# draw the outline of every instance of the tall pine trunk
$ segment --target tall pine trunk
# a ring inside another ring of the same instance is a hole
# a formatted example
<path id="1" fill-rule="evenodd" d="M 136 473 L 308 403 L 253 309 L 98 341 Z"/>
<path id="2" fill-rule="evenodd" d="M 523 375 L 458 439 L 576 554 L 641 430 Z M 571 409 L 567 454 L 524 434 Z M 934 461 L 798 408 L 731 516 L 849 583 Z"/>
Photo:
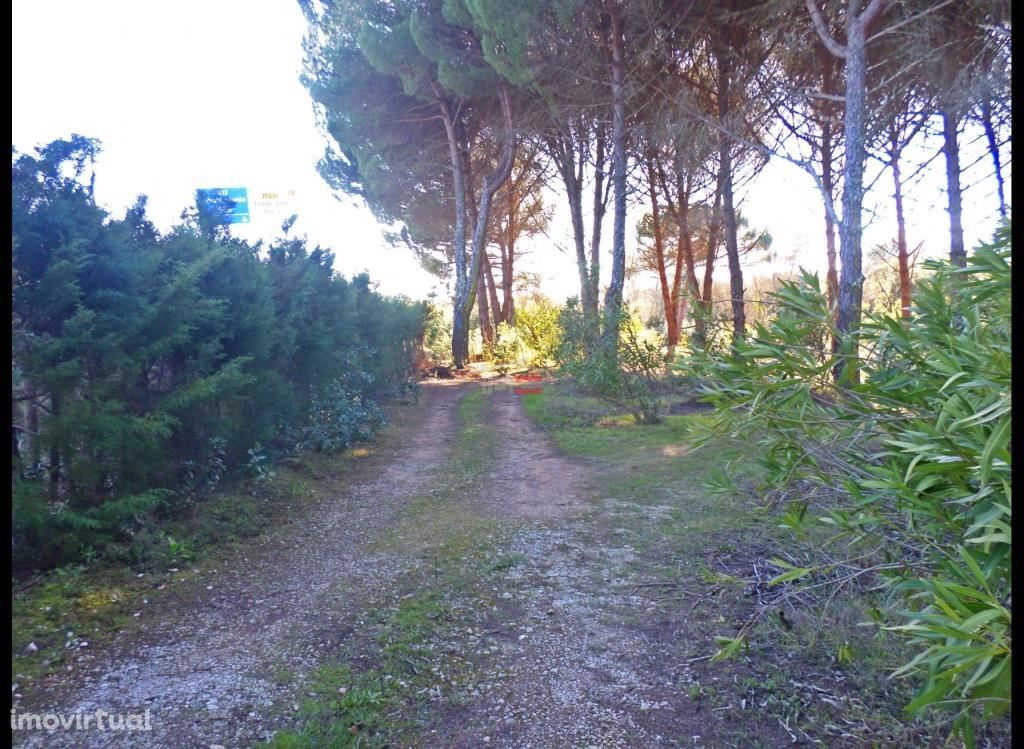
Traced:
<path id="1" fill-rule="evenodd" d="M 604 218 L 607 210 L 607 188 L 606 183 L 607 141 L 605 124 L 597 124 L 595 131 L 595 143 L 594 176 L 592 201 L 590 249 L 588 275 L 588 296 L 590 305 L 585 317 L 589 317 L 591 323 L 586 332 L 589 337 L 589 351 L 596 346 L 600 338 L 600 256 Z"/>
<path id="2" fill-rule="evenodd" d="M 834 151 L 835 145 L 833 138 L 835 131 L 831 120 L 832 107 L 827 104 L 820 120 L 821 134 L 821 181 L 825 199 L 824 213 L 827 266 L 826 280 L 828 302 L 834 316 L 837 307 L 839 283 L 837 264 L 835 220 L 830 205 L 834 202 L 835 192 Z M 826 48 L 821 51 L 819 64 L 822 70 L 822 90 L 825 95 L 834 95 L 838 93 L 835 89 L 835 59 Z M 837 341 L 833 340 L 833 350 L 837 350 Z"/>
<path id="3" fill-rule="evenodd" d="M 960 165 L 957 127 L 958 119 L 949 105 L 943 107 L 941 114 L 944 139 L 943 150 L 945 157 L 948 209 L 950 225 L 950 262 L 960 268 L 966 266 L 966 255 L 962 217 L 962 193 L 959 179 L 961 170 Z"/>
<path id="4" fill-rule="evenodd" d="M 685 318 L 687 303 L 687 293 L 683 287 L 683 272 L 686 261 L 684 256 L 689 242 L 689 237 L 683 235 L 685 220 L 681 217 L 678 221 L 679 235 L 676 242 L 671 295 L 671 302 L 673 310 L 674 330 L 669 331 L 666 358 L 670 363 L 675 357 L 675 351 L 680 341 L 683 322 Z M 692 247 L 690 253 L 692 261 Z"/>
<path id="5" fill-rule="evenodd" d="M 832 212 L 826 208 L 824 212 L 825 226 L 825 235 L 827 262 L 827 296 L 830 308 L 835 311 L 838 298 L 839 280 L 837 266 L 836 239 L 835 223 L 832 216 Z M 822 186 L 830 201 L 834 198 L 834 187 L 832 125 L 826 121 L 822 127 L 821 157 L 822 167 Z"/>
<path id="6" fill-rule="evenodd" d="M 478 322 L 480 328 L 482 340 L 485 350 L 494 344 L 494 328 L 491 322 L 491 312 L 488 297 L 486 273 L 482 263 L 478 275 L 476 296 L 477 300 Z"/>
<path id="7" fill-rule="evenodd" d="M 845 100 L 846 109 L 844 121 L 846 150 L 842 198 L 843 214 L 840 230 L 841 273 L 836 327 L 841 339 L 837 379 L 852 382 L 857 380 L 857 361 L 859 354 L 859 330 L 861 318 L 863 290 L 862 257 L 862 210 L 864 194 L 863 178 L 865 157 L 866 74 L 866 29 L 853 17 L 847 25 L 846 85 Z"/>
<path id="8" fill-rule="evenodd" d="M 899 148 L 898 137 L 894 132 L 891 143 L 891 166 L 894 184 L 894 195 L 897 225 L 897 247 L 901 309 L 903 319 L 909 319 L 911 315 L 911 285 L 903 199 L 902 183 L 899 159 Z"/>
<path id="9" fill-rule="evenodd" d="M 675 317 L 677 309 L 673 295 L 673 291 L 668 281 L 664 244 L 663 229 L 661 221 L 660 205 L 658 201 L 655 171 L 655 154 L 652 152 L 647 154 L 647 173 L 651 205 L 652 226 L 656 265 L 666 324 L 666 335 L 669 352 L 674 353 L 674 348 L 678 341 L 678 331 Z"/>
<path id="10" fill-rule="evenodd" d="M 513 290 L 515 247 L 513 237 L 507 247 L 503 244 L 502 249 L 502 264 L 501 268 L 502 278 L 502 298 L 500 310 L 501 321 L 514 326 L 515 318 L 515 308 Z"/>
<path id="11" fill-rule="evenodd" d="M 460 369 L 468 360 L 468 336 L 469 332 L 468 317 L 465 305 L 469 292 L 466 270 L 466 187 L 462 149 L 456 126 L 455 115 L 449 102 L 435 89 L 447 137 L 453 177 L 453 188 L 455 200 L 455 218 L 454 223 L 453 250 L 455 270 L 455 284 L 453 304 L 452 351 L 454 366 Z"/>
<path id="12" fill-rule="evenodd" d="M 621 9 L 617 2 L 612 2 L 609 9 L 611 25 L 611 83 L 613 116 L 612 151 L 613 213 L 612 267 L 609 286 L 605 301 L 605 327 L 604 334 L 606 353 L 617 363 L 618 338 L 623 308 L 623 289 L 625 277 L 626 168 L 627 162 L 625 147 L 624 37 Z"/>
<path id="13" fill-rule="evenodd" d="M 595 179 L 594 224 L 590 247 L 590 257 L 588 258 L 582 205 L 583 199 L 583 166 L 588 144 L 580 144 L 580 157 L 577 161 L 576 146 L 568 125 L 562 125 L 556 140 L 552 142 L 552 149 L 558 156 L 557 161 L 568 201 L 580 286 L 580 302 L 584 325 L 584 350 L 590 355 L 599 332 L 598 306 L 598 289 L 600 234 L 600 224 L 603 217 L 603 205 L 600 199 L 604 176 L 604 136 L 602 127 L 597 127 L 595 147 Z"/>
<path id="14" fill-rule="evenodd" d="M 486 289 L 488 297 L 492 324 L 496 332 L 499 324 L 503 321 L 501 309 L 501 305 L 498 298 L 496 284 L 489 255 L 485 249 L 482 254 L 481 261 L 481 271 L 485 281 Z"/>
<path id="15" fill-rule="evenodd" d="M 986 100 L 981 103 L 981 119 L 986 138 L 989 153 L 994 165 L 994 174 L 996 182 L 1000 216 L 1005 219 L 1007 215 L 1004 187 L 1004 180 L 1002 175 L 1001 160 L 998 143 L 992 121 L 991 104 Z"/>
<path id="16" fill-rule="evenodd" d="M 719 120 L 722 130 L 719 141 L 720 163 L 720 183 L 722 187 L 723 217 L 725 241 L 730 278 L 730 289 L 733 323 L 733 341 L 741 340 L 745 335 L 745 316 L 744 289 L 738 243 L 738 224 L 734 207 L 733 182 L 730 138 L 728 134 L 729 127 L 730 65 L 726 58 L 729 53 L 727 45 L 720 43 L 716 52 L 718 75 L 718 108 Z"/>
<path id="17" fill-rule="evenodd" d="M 686 316 L 686 304 L 689 299 L 694 309 L 698 311 L 696 323 L 699 323 L 702 299 L 696 273 L 692 242 L 689 226 L 689 206 L 688 199 L 685 203 L 681 200 L 679 210 L 679 245 L 677 249 L 680 259 L 685 266 L 686 278 L 686 292 L 680 294 L 679 307 L 677 318 L 680 322 L 680 329 Z"/>
<path id="18" fill-rule="evenodd" d="M 469 261 L 469 273 L 471 277 L 476 277 L 483 262 L 490 209 L 496 192 L 509 177 L 511 173 L 515 152 L 515 139 L 512 119 L 510 94 L 507 87 L 503 86 L 498 91 L 503 116 L 504 134 L 500 159 L 494 171 L 485 176 L 476 213 L 476 224 L 474 229 Z M 470 297 L 463 301 L 465 317 L 468 317 L 474 300 Z"/>
<path id="19" fill-rule="evenodd" d="M 704 345 L 707 341 L 707 328 L 709 320 L 714 315 L 713 304 L 713 275 L 720 242 L 721 228 L 720 208 L 721 204 L 721 189 L 717 189 L 708 223 L 708 239 L 707 256 L 704 269 L 701 294 L 699 300 L 700 310 L 695 322 L 695 336 L 700 345 Z"/>
<path id="20" fill-rule="evenodd" d="M 514 325 L 514 291 L 513 287 L 516 241 L 519 230 L 517 221 L 520 199 L 518 193 L 510 196 L 507 223 L 507 234 L 501 245 L 502 269 L 502 300 L 499 312 L 500 321 L 510 325 Z"/>
<path id="21" fill-rule="evenodd" d="M 688 195 L 686 201 L 680 201 L 677 220 L 679 228 L 679 232 L 677 252 L 685 266 L 687 295 L 697 302 L 701 300 L 700 286 L 696 274 L 696 268 L 691 234 L 689 224 L 689 217 L 690 209 Z"/>
<path id="22" fill-rule="evenodd" d="M 690 192 L 690 176 L 683 174 L 684 170 L 680 168 L 681 160 L 676 160 L 676 203 L 670 199 L 664 169 L 660 162 L 657 166 L 659 183 L 664 185 L 666 206 L 669 213 L 675 219 L 677 231 L 676 245 L 673 254 L 674 262 L 672 279 L 669 294 L 669 300 L 672 310 L 671 316 L 675 325 L 668 325 L 668 314 L 666 314 L 667 340 L 666 362 L 671 363 L 675 357 L 675 352 L 681 338 L 682 327 L 686 312 L 689 292 L 695 285 L 695 276 L 693 270 L 692 245 L 690 243 L 688 219 Z M 683 277 L 685 268 L 686 273 L 685 288 Z"/>
<path id="23" fill-rule="evenodd" d="M 859 332 L 862 309 L 863 284 L 862 263 L 862 212 L 864 192 L 863 178 L 866 155 L 865 141 L 866 97 L 866 50 L 868 29 L 885 7 L 886 0 L 872 0 L 858 13 L 859 3 L 851 2 L 847 10 L 845 45 L 841 45 L 832 37 L 816 0 L 804 0 L 817 33 L 828 50 L 834 55 L 845 60 L 846 85 L 844 98 L 845 108 L 844 118 L 845 158 L 843 174 L 843 214 L 840 226 L 840 257 L 841 269 L 836 326 L 840 338 L 839 355 L 833 376 L 841 383 L 853 383 L 858 380 Z"/>
<path id="24" fill-rule="evenodd" d="M 575 148 L 571 134 L 566 125 L 564 131 L 558 135 L 558 140 L 553 148 L 559 155 L 558 164 L 568 202 L 581 292 L 580 300 L 585 322 L 591 306 L 589 275 L 582 204 L 583 188 L 582 160 L 577 163 Z"/>

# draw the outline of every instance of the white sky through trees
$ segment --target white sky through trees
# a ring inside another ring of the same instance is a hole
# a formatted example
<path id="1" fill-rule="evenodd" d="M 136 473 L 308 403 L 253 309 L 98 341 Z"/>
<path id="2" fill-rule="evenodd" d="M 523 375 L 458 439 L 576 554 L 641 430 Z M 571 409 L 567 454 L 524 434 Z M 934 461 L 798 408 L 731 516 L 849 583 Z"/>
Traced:
<path id="1" fill-rule="evenodd" d="M 367 269 L 382 292 L 420 298 L 444 290 L 403 247 L 389 247 L 371 213 L 348 196 L 335 199 L 314 168 L 326 144 L 315 124 L 311 102 L 300 82 L 304 20 L 296 0 L 181 0 L 163 4 L 128 0 L 14 0 L 12 14 L 12 145 L 22 153 L 74 132 L 101 140 L 103 150 L 96 168 L 96 201 L 119 217 L 140 192 L 149 195 L 149 217 L 164 230 L 193 202 L 195 188 L 245 186 L 250 193 L 295 190 L 296 232 L 335 251 L 337 270 L 347 275 Z M 756 228 L 767 228 L 773 237 L 777 266 L 751 269 L 759 275 L 790 271 L 798 264 L 815 270 L 824 268 L 823 209 L 809 178 L 795 167 L 775 159 L 741 194 L 740 210 Z M 542 290 L 558 301 L 579 292 L 574 257 L 553 247 L 572 247 L 569 223 L 559 194 L 551 193 L 557 214 L 546 237 L 539 237 L 518 268 L 542 274 Z M 924 240 L 926 256 L 943 256 L 949 251 L 941 157 L 931 164 L 922 184 L 908 190 L 908 240 L 911 247 Z M 965 173 L 964 225 L 968 249 L 991 236 L 997 216 L 991 162 L 983 158 Z M 866 216 L 865 251 L 895 235 L 890 174 L 883 174 L 866 200 L 866 209 L 878 208 L 876 217 Z M 233 226 L 232 231 L 245 239 L 271 238 L 280 234 L 280 219 L 254 218 L 254 224 Z M 646 206 L 631 206 L 627 230 L 627 250 L 635 245 L 635 223 Z M 962 163 L 968 165 L 984 152 L 968 134 Z M 905 173 L 913 172 L 915 154 L 908 149 Z M 869 180 L 879 167 L 869 164 Z"/>

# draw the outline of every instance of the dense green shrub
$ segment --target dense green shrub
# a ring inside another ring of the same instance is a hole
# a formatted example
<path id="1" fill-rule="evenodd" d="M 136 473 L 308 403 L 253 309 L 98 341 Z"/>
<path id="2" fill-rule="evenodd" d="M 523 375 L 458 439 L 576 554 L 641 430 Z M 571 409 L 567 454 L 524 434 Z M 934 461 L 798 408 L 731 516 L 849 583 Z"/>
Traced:
<path id="1" fill-rule="evenodd" d="M 327 452 L 341 450 L 356 442 L 364 442 L 370 439 L 377 428 L 385 424 L 385 415 L 378 404 L 355 390 L 347 388 L 344 383 L 338 382 L 327 386 L 323 392 L 314 397 L 307 421 L 295 434 L 294 451 L 313 450 L 319 452 Z"/>
<path id="2" fill-rule="evenodd" d="M 889 596 L 884 629 L 906 636 L 918 654 L 894 675 L 917 677 L 921 690 L 908 708 L 914 715 L 927 708 L 950 710 L 953 727 L 972 745 L 972 719 L 1004 713 L 1010 705 L 1011 494 L 1010 235 L 1008 226 L 998 232 L 995 243 L 977 249 L 964 269 L 933 261 L 914 294 L 913 318 L 906 323 L 893 316 L 869 316 L 862 330 L 861 383 L 838 389 L 831 377 L 835 361 L 828 342 L 835 331 L 816 277 L 805 275 L 799 283 L 785 283 L 775 296 L 778 313 L 728 352 L 695 357 L 693 364 L 703 373 L 707 398 L 718 406 L 718 427 L 751 442 L 773 485 L 801 487 L 784 509 L 783 524 L 798 531 L 814 517 L 832 527 L 847 546 L 841 567 L 851 576 L 873 575 Z M 822 568 L 782 568 L 778 580 L 792 581 L 821 570 L 837 570 L 834 560 Z"/>
<path id="3" fill-rule="evenodd" d="M 487 358 L 495 367 L 499 374 L 505 375 L 520 361 L 523 351 L 523 346 L 516 327 L 511 326 L 504 322 L 497 325 L 495 340 L 487 352 Z"/>
<path id="4" fill-rule="evenodd" d="M 549 367 L 557 364 L 558 352 L 562 337 L 560 321 L 561 309 L 550 301 L 538 295 L 531 299 L 517 306 L 515 320 L 515 328 L 517 335 L 523 346 L 527 365 L 533 367 Z"/>
<path id="5" fill-rule="evenodd" d="M 484 348 L 484 356 L 500 374 L 505 374 L 517 367 L 534 367 L 547 368 L 556 364 L 562 336 L 560 321 L 562 310 L 541 295 L 535 294 L 516 307 L 514 325 L 502 322 L 495 327 L 495 341 Z"/>
<path id="6" fill-rule="evenodd" d="M 152 522 L 154 513 L 172 515 L 204 499 L 223 478 L 248 466 L 255 446 L 265 446 L 269 457 L 295 448 L 295 432 L 313 424 L 323 429 L 312 441 L 320 449 L 340 448 L 365 436 L 382 420 L 374 399 L 386 392 L 403 391 L 423 341 L 425 306 L 376 294 L 365 274 L 348 280 L 334 273 L 332 253 L 298 238 L 254 245 L 234 238 L 202 211 L 190 211 L 179 225 L 162 235 L 146 217 L 143 197 L 118 220 L 95 205 L 86 171 L 99 146 L 92 140 L 75 135 L 27 155 L 13 155 L 12 203 L 13 555 L 17 567 L 43 567 L 70 561 L 104 548 Z"/>
<path id="7" fill-rule="evenodd" d="M 435 365 L 452 365 L 451 343 L 452 337 L 452 312 L 449 307 L 431 302 L 426 305 L 427 309 L 424 335 L 423 350 L 429 363 Z"/>
<path id="8" fill-rule="evenodd" d="M 586 332 L 582 312 L 577 300 L 570 298 L 560 317 L 562 336 L 558 352 L 562 372 L 570 376 L 578 387 L 630 413 L 638 424 L 651 424 L 660 422 L 663 415 L 665 390 L 663 340 L 657 332 L 645 328 L 636 320 L 625 315 L 619 326 L 620 334 L 616 346 L 612 347 L 603 341 L 593 341 L 588 348 L 584 343 Z"/>

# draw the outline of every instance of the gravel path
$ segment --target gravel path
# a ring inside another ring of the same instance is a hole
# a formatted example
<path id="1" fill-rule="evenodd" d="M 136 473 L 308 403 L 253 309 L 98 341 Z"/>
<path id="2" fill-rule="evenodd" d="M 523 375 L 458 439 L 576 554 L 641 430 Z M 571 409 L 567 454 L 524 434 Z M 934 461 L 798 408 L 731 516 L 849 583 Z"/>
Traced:
<path id="1" fill-rule="evenodd" d="M 500 432 L 502 456 L 490 469 L 487 505 L 528 521 L 513 535 L 503 552 L 521 561 L 510 570 L 501 589 L 493 592 L 506 605 L 482 621 L 480 629 L 490 633 L 474 646 L 487 656 L 477 659 L 477 698 L 429 746 L 469 748 L 486 746 L 504 749 L 626 749 L 665 746 L 662 737 L 645 729 L 633 715 L 660 706 L 643 695 L 664 686 L 640 670 L 646 643 L 634 632 L 622 627 L 618 612 L 639 600 L 617 591 L 622 581 L 613 579 L 612 569 L 634 558 L 633 549 L 604 536 L 595 547 L 595 523 L 604 526 L 601 508 L 583 504 L 593 492 L 588 483 L 601 475 L 557 454 L 546 435 L 529 422 L 513 393 L 505 391 L 491 397 L 492 422 Z"/>

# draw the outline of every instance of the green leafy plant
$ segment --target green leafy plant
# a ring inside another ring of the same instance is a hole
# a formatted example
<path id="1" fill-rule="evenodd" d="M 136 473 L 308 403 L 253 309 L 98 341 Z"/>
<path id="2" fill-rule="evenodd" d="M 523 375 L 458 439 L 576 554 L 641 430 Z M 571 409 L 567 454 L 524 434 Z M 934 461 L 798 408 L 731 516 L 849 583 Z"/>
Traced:
<path id="1" fill-rule="evenodd" d="M 247 453 L 249 457 L 247 468 L 252 479 L 260 484 L 266 483 L 276 475 L 276 472 L 269 468 L 268 459 L 264 452 L 264 448 L 258 443 L 253 447 L 248 449 Z"/>
<path id="2" fill-rule="evenodd" d="M 876 617 L 886 630 L 904 636 L 917 653 L 892 676 L 917 679 L 920 688 L 907 709 L 914 716 L 927 709 L 947 711 L 953 730 L 973 746 L 974 721 L 1003 714 L 1010 707 L 1011 661 L 1011 382 L 1010 235 L 1008 226 L 999 231 L 993 243 L 979 247 L 963 269 L 932 260 L 915 293 L 912 319 L 869 314 L 861 332 L 860 383 L 839 387 L 831 379 L 837 360 L 827 343 L 836 332 L 816 277 L 805 273 L 799 282 L 785 282 L 774 296 L 778 313 L 728 351 L 696 354 L 691 363 L 703 374 L 706 398 L 717 405 L 717 429 L 751 441 L 771 486 L 804 488 L 782 506 L 782 525 L 798 532 L 813 518 L 834 529 L 833 548 L 842 541 L 851 571 L 838 582 L 869 576 L 887 593 L 887 608 Z M 796 584 L 823 568 L 778 564 L 782 571 L 773 582 Z"/>
<path id="3" fill-rule="evenodd" d="M 423 345 L 423 351 L 430 364 L 450 365 L 452 361 L 451 347 L 452 325 L 452 313 L 448 307 L 431 302 L 427 307 Z"/>
<path id="4" fill-rule="evenodd" d="M 663 342 L 659 334 L 643 328 L 637 321 L 625 316 L 619 327 L 620 335 L 613 351 L 607 342 L 592 342 L 589 347 L 584 345 L 586 332 L 583 317 L 576 300 L 569 300 L 561 316 L 562 339 L 559 354 L 563 373 L 570 375 L 579 387 L 630 413 L 638 424 L 655 424 L 662 420 L 664 409 L 665 380 Z"/>
<path id="5" fill-rule="evenodd" d="M 329 386 L 314 397 L 307 422 L 295 435 L 293 446 L 294 451 L 312 450 L 318 452 L 330 452 L 344 449 L 355 442 L 364 442 L 370 439 L 376 430 L 386 422 L 385 414 L 378 404 L 364 395 L 350 389 L 341 381 Z"/>
<path id="6" fill-rule="evenodd" d="M 165 559 L 167 564 L 175 564 L 191 560 L 194 556 L 191 544 L 187 542 L 180 542 L 168 535 L 166 537 L 167 545 Z"/>
<path id="7" fill-rule="evenodd" d="M 180 504 L 189 505 L 208 497 L 219 485 L 226 471 L 225 457 L 226 439 L 218 436 L 212 437 L 207 441 L 206 449 L 198 460 L 188 460 L 183 465 L 183 489 L 180 495 Z"/>
<path id="8" fill-rule="evenodd" d="M 519 339 L 524 347 L 527 363 L 532 367 L 550 367 L 557 363 L 559 346 L 562 336 L 560 320 L 561 309 L 541 296 L 518 306 L 515 318 L 515 328 Z"/>
<path id="9" fill-rule="evenodd" d="M 522 346 L 516 328 L 503 322 L 497 326 L 495 342 L 489 347 L 488 357 L 501 376 L 507 374 L 518 361 L 522 350 Z"/>

